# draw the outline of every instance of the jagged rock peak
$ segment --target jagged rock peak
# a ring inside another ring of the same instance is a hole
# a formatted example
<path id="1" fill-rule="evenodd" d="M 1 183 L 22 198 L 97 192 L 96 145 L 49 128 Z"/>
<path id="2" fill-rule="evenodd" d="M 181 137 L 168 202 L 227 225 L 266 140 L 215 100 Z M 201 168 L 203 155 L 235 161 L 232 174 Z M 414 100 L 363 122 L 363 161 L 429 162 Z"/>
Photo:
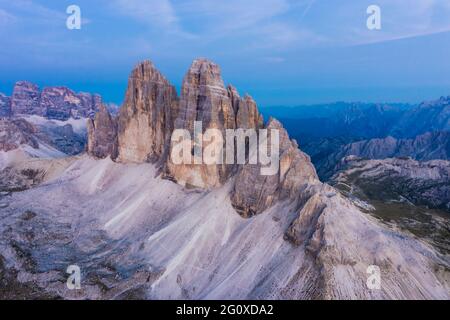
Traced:
<path id="1" fill-rule="evenodd" d="M 153 83 L 169 84 L 169 82 L 155 66 L 152 62 L 148 60 L 144 60 L 136 65 L 134 69 L 133 69 L 129 80 L 134 79 L 155 82 Z"/>
<path id="2" fill-rule="evenodd" d="M 91 156 L 102 159 L 109 156 L 114 160 L 117 156 L 117 122 L 110 114 L 105 106 L 101 105 L 98 112 L 95 116 L 95 120 L 89 119 L 87 124 L 88 132 L 88 140 L 87 151 Z"/>
<path id="3" fill-rule="evenodd" d="M 155 67 L 150 61 L 145 61 L 138 64 L 133 70 L 130 75 L 124 104 L 120 111 L 118 122 L 118 150 L 119 160 L 125 162 L 131 162 L 160 161 L 164 156 L 169 145 L 170 135 L 173 129 L 173 123 L 178 111 L 178 100 L 175 88 L 169 82 Z"/>
<path id="4" fill-rule="evenodd" d="M 221 70 L 219 66 L 213 62 L 207 59 L 203 58 L 198 58 L 200 59 L 195 59 L 191 65 L 185 78 L 185 81 L 199 85 L 204 85 L 215 86 L 225 89 L 223 80 L 221 74 Z"/>
<path id="5" fill-rule="evenodd" d="M 224 85 L 219 66 L 208 60 L 204 59 L 198 59 L 193 62 L 183 80 L 179 108 L 179 112 L 174 125 L 175 129 L 184 129 L 189 131 L 193 136 L 194 132 L 194 124 L 196 121 L 201 122 L 203 132 L 209 129 L 219 129 L 225 137 L 225 129 L 234 129 L 236 125 L 235 114 L 232 104 L 232 102 Z M 224 164 L 217 165 L 189 164 L 174 165 L 170 160 L 167 165 L 167 175 L 174 180 L 183 185 L 191 185 L 204 188 L 215 187 L 222 185 L 228 178 L 231 172 L 232 168 Z"/>
<path id="6" fill-rule="evenodd" d="M 10 111 L 11 115 L 36 115 L 52 119 L 65 121 L 71 117 L 76 119 L 81 118 L 93 118 L 100 105 L 102 104 L 102 99 L 98 94 L 82 93 L 76 93 L 69 88 L 60 86 L 56 87 L 46 87 L 41 91 L 37 85 L 27 81 L 17 81 L 14 87 L 12 96 L 10 100 Z"/>

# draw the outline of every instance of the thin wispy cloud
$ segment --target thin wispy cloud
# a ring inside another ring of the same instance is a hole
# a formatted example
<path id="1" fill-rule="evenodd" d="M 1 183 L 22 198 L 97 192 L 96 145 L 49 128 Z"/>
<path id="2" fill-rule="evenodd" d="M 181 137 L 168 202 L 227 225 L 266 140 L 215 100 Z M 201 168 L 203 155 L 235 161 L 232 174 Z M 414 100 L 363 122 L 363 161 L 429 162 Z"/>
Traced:
<path id="1" fill-rule="evenodd" d="M 236 86 L 243 75 L 254 83 L 267 82 L 265 86 L 292 87 L 302 82 L 307 86 L 331 86 L 335 83 L 342 84 L 342 74 L 346 75 L 348 83 L 356 86 L 365 81 L 367 66 L 371 64 L 390 63 L 390 70 L 372 70 L 373 74 L 384 72 L 390 76 L 378 74 L 379 85 L 387 86 L 395 71 L 396 83 L 409 83 L 415 79 L 421 79 L 420 72 L 435 72 L 428 79 L 441 83 L 448 78 L 450 63 L 440 60 L 450 49 L 446 33 L 450 33 L 450 0 L 363 0 L 353 1 L 331 0 L 141 0 L 79 0 L 72 2 L 81 7 L 82 29 L 71 31 L 66 28 L 66 6 L 73 3 L 57 0 L 0 0 L 0 33 L 3 37 L 0 52 L 0 66 L 4 74 L 7 69 L 13 79 L 16 70 L 38 70 L 40 75 L 63 68 L 67 70 L 95 70 L 103 80 L 115 77 L 102 75 L 100 67 L 112 74 L 119 67 L 125 71 L 142 59 L 150 59 L 173 74 L 176 81 L 193 58 L 203 56 L 214 59 L 235 76 Z M 382 30 L 368 30 L 366 23 L 368 16 L 367 7 L 375 3 L 381 7 Z M 410 56 L 413 51 L 422 64 L 409 64 L 400 56 Z M 284 73 L 279 83 L 273 83 L 265 73 Z M 379 50 L 375 56 L 373 49 L 392 46 L 401 52 L 394 54 L 388 50 Z M 427 44 L 441 39 L 438 49 L 428 50 Z M 124 80 L 126 72 L 115 78 Z M 417 43 L 428 43 L 419 48 Z M 404 80 L 399 74 L 409 75 Z"/>
<path id="2" fill-rule="evenodd" d="M 112 2 L 117 11 L 123 14 L 127 15 L 136 19 L 143 23 L 155 25 L 165 28 L 176 26 L 178 21 L 174 8 L 169 0 L 114 0 Z"/>
<path id="3" fill-rule="evenodd" d="M 14 15 L 6 11 L 7 10 L 0 9 L 0 26 L 5 27 L 10 24 L 15 22 L 18 19 Z"/>

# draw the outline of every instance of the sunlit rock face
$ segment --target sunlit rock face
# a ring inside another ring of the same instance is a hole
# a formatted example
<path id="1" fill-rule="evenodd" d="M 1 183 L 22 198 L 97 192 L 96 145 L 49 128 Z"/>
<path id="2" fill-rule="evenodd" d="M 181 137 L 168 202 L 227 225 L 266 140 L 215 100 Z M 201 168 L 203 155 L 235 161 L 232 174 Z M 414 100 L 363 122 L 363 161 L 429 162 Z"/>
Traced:
<path id="1" fill-rule="evenodd" d="M 203 149 L 222 144 L 223 150 L 223 159 L 227 158 L 226 149 L 226 129 L 259 129 L 263 127 L 263 119 L 259 112 L 253 99 L 247 95 L 243 98 L 240 97 L 238 91 L 231 85 L 226 88 L 222 79 L 220 67 L 211 61 L 204 59 L 197 59 L 192 64 L 184 78 L 182 88 L 178 115 L 173 126 L 177 129 L 186 129 L 194 140 L 194 125 L 196 121 L 201 123 L 203 133 L 209 129 L 216 129 L 221 132 L 224 141 L 204 141 Z M 204 163 L 198 164 L 176 165 L 169 161 L 167 166 L 169 175 L 180 184 L 206 188 L 218 187 L 224 184 L 237 168 L 235 164 L 227 163 L 220 164 L 209 165 Z"/>
<path id="2" fill-rule="evenodd" d="M 174 125 L 175 129 L 184 129 L 188 131 L 193 139 L 199 137 L 194 137 L 194 122 L 201 122 L 201 131 L 202 133 L 209 129 L 216 129 L 220 131 L 225 138 L 225 129 L 234 129 L 236 124 L 232 102 L 224 85 L 219 66 L 205 59 L 198 59 L 193 62 L 184 78 L 182 86 L 179 109 L 179 112 Z M 218 164 L 208 165 L 200 163 L 198 164 L 189 164 L 175 165 L 169 160 L 167 165 L 168 173 L 174 180 L 183 185 L 189 185 L 206 188 L 219 186 L 224 183 L 227 178 L 230 174 L 232 168 L 224 164 Z M 209 144 L 224 143 L 220 141 L 213 141 L 202 145 L 205 149 Z M 196 163 L 203 161 L 197 156 Z"/>
<path id="3" fill-rule="evenodd" d="M 105 158 L 109 156 L 113 159 L 117 158 L 117 124 L 116 119 L 112 118 L 105 106 L 101 106 L 99 111 L 96 115 L 94 120 L 88 120 L 88 143 L 87 150 L 88 154 L 97 158 Z"/>
<path id="4" fill-rule="evenodd" d="M 136 66 L 130 76 L 124 104 L 120 111 L 118 122 L 118 160 L 124 162 L 138 162 L 155 161 L 159 160 L 167 150 L 173 126 L 173 120 L 176 116 L 178 103 L 177 99 L 176 90 L 154 66 L 151 62 L 146 61 Z"/>

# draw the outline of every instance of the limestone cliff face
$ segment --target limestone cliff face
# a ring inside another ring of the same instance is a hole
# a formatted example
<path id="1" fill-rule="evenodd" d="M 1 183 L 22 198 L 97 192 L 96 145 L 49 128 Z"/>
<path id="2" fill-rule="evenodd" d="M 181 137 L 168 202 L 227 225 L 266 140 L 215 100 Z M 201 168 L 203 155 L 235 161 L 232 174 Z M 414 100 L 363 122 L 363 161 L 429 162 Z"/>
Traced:
<path id="1" fill-rule="evenodd" d="M 310 160 L 309 156 L 300 151 L 295 140 L 290 140 L 286 131 L 282 126 L 280 122 L 275 119 L 270 119 L 266 128 L 269 132 L 268 139 L 270 142 L 270 130 L 277 130 L 279 133 L 279 141 L 280 145 L 279 150 L 280 156 L 278 173 L 274 175 L 261 175 L 261 164 L 249 164 L 241 165 L 235 179 L 235 184 L 231 196 L 232 205 L 241 216 L 250 217 L 260 213 L 272 206 L 277 200 L 287 199 L 300 201 L 299 196 L 301 192 L 311 185 L 320 184 L 315 169 Z"/>
<path id="2" fill-rule="evenodd" d="M 165 153 L 169 145 L 170 135 L 173 129 L 173 120 L 176 116 L 178 103 L 175 89 L 154 66 L 151 62 L 147 61 L 141 63 L 133 70 L 129 79 L 124 105 L 121 109 L 118 119 L 118 160 L 124 162 L 135 162 L 158 161 Z"/>
<path id="3" fill-rule="evenodd" d="M 226 159 L 226 129 L 259 129 L 263 127 L 263 119 L 258 110 L 255 102 L 248 94 L 242 99 L 237 90 L 231 85 L 226 88 L 221 76 L 221 71 L 218 65 L 205 59 L 197 59 L 192 64 L 183 81 L 179 109 L 179 113 L 174 125 L 175 129 L 186 129 L 194 140 L 194 123 L 197 121 L 202 123 L 202 133 L 209 129 L 218 129 L 222 134 L 224 141 L 203 141 L 203 148 L 223 145 L 223 158 Z M 231 164 L 216 164 L 210 165 L 204 164 L 195 164 L 175 165 L 170 159 L 167 165 L 167 175 L 182 185 L 187 185 L 205 188 L 211 188 L 218 187 L 224 184 L 236 170 L 238 166 Z M 196 158 L 199 162 L 203 159 Z"/>
<path id="4" fill-rule="evenodd" d="M 50 119 L 63 120 L 61 121 L 68 120 L 70 117 L 75 118 L 83 117 L 92 118 L 99 109 L 100 105 L 102 104 L 102 100 L 100 96 L 87 93 L 77 93 L 65 87 L 48 87 L 43 89 L 41 96 L 40 106 L 42 110 L 45 110 L 46 117 Z"/>
<path id="5" fill-rule="evenodd" d="M 221 131 L 224 138 L 226 129 L 234 129 L 236 125 L 235 113 L 233 107 L 232 100 L 228 94 L 221 77 L 221 72 L 219 66 L 205 59 L 199 59 L 194 61 L 184 78 L 182 88 L 180 100 L 179 113 L 175 121 L 175 129 L 184 129 L 190 132 L 192 139 L 194 139 L 194 122 L 198 121 L 202 123 L 202 133 L 209 129 L 217 129 Z M 192 164 L 175 165 L 170 159 L 167 168 L 169 176 L 182 185 L 190 185 L 203 188 L 216 187 L 222 185 L 227 179 L 232 171 L 232 167 L 225 164 L 218 165 Z M 204 148 L 211 144 L 218 143 L 224 143 L 219 141 L 212 141 L 202 146 Z"/>
<path id="6" fill-rule="evenodd" d="M 239 104 L 237 109 L 236 118 L 236 127 L 244 129 L 255 128 L 259 129 L 263 127 L 263 117 L 259 113 L 256 103 L 250 95 L 246 95 L 243 99 L 239 100 Z"/>
<path id="7" fill-rule="evenodd" d="M 105 106 L 103 104 L 93 120 L 89 119 L 87 124 L 88 132 L 88 141 L 87 150 L 88 154 L 97 158 L 105 158 L 109 156 L 113 159 L 117 158 L 117 122 L 109 113 Z"/>

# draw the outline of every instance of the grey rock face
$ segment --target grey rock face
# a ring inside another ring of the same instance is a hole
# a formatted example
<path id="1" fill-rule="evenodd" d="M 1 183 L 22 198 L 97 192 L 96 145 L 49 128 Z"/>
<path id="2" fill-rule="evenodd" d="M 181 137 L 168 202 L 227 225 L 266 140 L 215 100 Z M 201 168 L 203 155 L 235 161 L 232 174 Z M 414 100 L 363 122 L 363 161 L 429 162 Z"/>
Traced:
<path id="1" fill-rule="evenodd" d="M 193 138 L 194 132 L 194 121 L 201 121 L 203 133 L 209 129 L 218 129 L 225 139 L 227 129 L 259 129 L 263 127 L 263 120 L 253 99 L 247 95 L 242 99 L 236 89 L 231 85 L 225 88 L 221 75 L 220 67 L 212 62 L 205 59 L 197 59 L 192 64 L 183 81 L 178 117 L 175 121 L 174 129 L 187 129 Z M 178 182 L 185 185 L 191 185 L 204 188 L 217 187 L 223 185 L 236 170 L 236 165 L 229 164 L 208 165 L 204 164 L 184 165 L 174 165 L 169 161 L 167 167 L 169 176 Z M 227 158 L 224 140 L 223 145 L 224 152 L 223 157 Z M 213 141 L 203 147 L 208 147 L 217 142 Z"/>
<path id="2" fill-rule="evenodd" d="M 88 119 L 88 140 L 87 153 L 97 158 L 105 158 L 109 156 L 114 160 L 117 156 L 117 124 L 116 119 L 112 118 L 105 106 L 101 106 L 99 111 L 96 115 L 94 120 Z"/>
<path id="3" fill-rule="evenodd" d="M 76 93 L 65 87 L 47 87 L 41 92 L 38 86 L 26 81 L 18 81 L 15 85 L 11 101 L 11 115 L 37 115 L 52 119 L 65 121 L 71 117 L 76 119 L 81 118 L 93 118 L 102 103 L 102 99 L 99 95 L 87 93 Z M 5 102 L 0 102 L 0 115 L 3 111 L 6 115 L 7 103 L 7 97 L 2 96 L 0 100 Z M 3 108 L 1 106 L 5 104 Z"/>
<path id="4" fill-rule="evenodd" d="M 84 117 L 88 118 L 93 117 L 101 104 L 101 97 L 97 95 L 93 95 L 86 93 L 75 94 L 72 90 L 64 87 L 48 87 L 43 90 L 41 96 L 41 108 L 45 110 L 47 118 L 65 121 L 71 117 L 76 118 Z"/>
<path id="5" fill-rule="evenodd" d="M 194 61 L 184 78 L 181 93 L 179 108 L 179 112 L 174 124 L 174 129 L 186 129 L 194 140 L 194 121 L 201 121 L 203 133 L 208 129 L 217 129 L 221 131 L 224 138 L 226 129 L 234 129 L 236 125 L 234 109 L 230 98 L 222 80 L 219 66 L 205 59 L 199 59 Z M 232 171 L 232 167 L 225 164 L 217 165 L 190 164 L 174 165 L 169 159 L 167 167 L 168 175 L 181 184 L 186 185 L 191 185 L 204 188 L 220 186 L 226 181 Z M 212 141 L 209 145 L 220 142 Z"/>
<path id="6" fill-rule="evenodd" d="M 66 88 L 62 87 L 52 87 L 50 88 L 46 88 L 42 91 L 41 98 L 41 104 L 42 108 L 46 110 L 46 115 L 49 119 L 64 120 L 62 121 L 69 119 L 71 115 L 71 111 L 75 106 L 80 104 L 80 99 L 76 96 L 74 92 Z"/>
<path id="7" fill-rule="evenodd" d="M 72 117 L 77 118 L 83 117 L 85 118 L 89 118 L 93 119 L 95 117 L 95 113 L 100 110 L 100 107 L 103 103 L 101 95 L 81 92 L 76 95 L 80 100 L 80 104 L 76 105 L 71 111 Z"/>
<path id="8" fill-rule="evenodd" d="M 299 200 L 299 195 L 310 185 L 320 184 L 317 175 L 309 157 L 299 150 L 295 140 L 291 141 L 286 131 L 282 126 L 280 122 L 274 119 L 270 119 L 267 125 L 270 140 L 270 129 L 278 130 L 280 137 L 280 169 L 278 174 L 265 176 L 260 174 L 261 165 L 246 164 L 241 166 L 236 176 L 234 188 L 231 194 L 231 198 L 232 204 L 238 213 L 244 217 L 250 217 L 260 213 L 272 206 L 277 201 L 282 199 Z"/>
<path id="9" fill-rule="evenodd" d="M 43 125 L 36 125 L 38 131 L 36 134 L 37 138 L 58 150 L 68 155 L 76 155 L 82 153 L 85 149 L 87 138 L 85 134 L 81 133 L 75 132 L 71 124 L 60 125 L 49 123 Z"/>
<path id="10" fill-rule="evenodd" d="M 14 115 L 20 114 L 29 115 L 33 114 L 37 115 L 44 116 L 47 111 L 41 107 L 40 102 L 40 91 L 38 86 L 32 83 L 25 81 L 20 81 L 15 84 L 11 100 L 11 110 Z"/>
<path id="11" fill-rule="evenodd" d="M 132 72 L 128 82 L 128 87 L 124 104 L 120 111 L 118 119 L 118 146 L 119 160 L 125 162 L 138 162 L 155 161 L 159 160 L 167 151 L 173 126 L 173 122 L 177 111 L 177 98 L 175 89 L 154 66 L 150 61 L 146 61 L 136 66 Z"/>
<path id="12" fill-rule="evenodd" d="M 9 117 L 11 114 L 11 99 L 2 93 L 0 93 L 0 118 L 3 117 Z"/>
<path id="13" fill-rule="evenodd" d="M 27 144 L 34 148 L 38 148 L 39 146 L 36 140 L 33 135 L 36 133 L 36 128 L 25 120 L 21 119 L 7 120 L 9 119 L 0 119 L 0 151 L 10 151 L 18 148 L 20 145 Z"/>

